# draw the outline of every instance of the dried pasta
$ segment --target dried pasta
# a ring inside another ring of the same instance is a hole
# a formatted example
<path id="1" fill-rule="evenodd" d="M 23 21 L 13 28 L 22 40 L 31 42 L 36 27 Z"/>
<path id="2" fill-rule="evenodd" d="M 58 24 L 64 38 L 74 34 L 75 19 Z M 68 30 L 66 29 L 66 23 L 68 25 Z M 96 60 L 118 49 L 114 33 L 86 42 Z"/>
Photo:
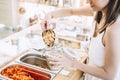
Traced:
<path id="1" fill-rule="evenodd" d="M 35 80 L 30 74 L 26 72 L 19 66 L 11 66 L 7 68 L 1 72 L 2 75 L 6 77 L 8 77 L 14 80 Z"/>
<path id="2" fill-rule="evenodd" d="M 42 36 L 44 41 L 46 45 L 52 47 L 54 45 L 55 39 L 55 32 L 53 30 L 49 29 L 50 30 L 46 30 L 42 32 Z"/>

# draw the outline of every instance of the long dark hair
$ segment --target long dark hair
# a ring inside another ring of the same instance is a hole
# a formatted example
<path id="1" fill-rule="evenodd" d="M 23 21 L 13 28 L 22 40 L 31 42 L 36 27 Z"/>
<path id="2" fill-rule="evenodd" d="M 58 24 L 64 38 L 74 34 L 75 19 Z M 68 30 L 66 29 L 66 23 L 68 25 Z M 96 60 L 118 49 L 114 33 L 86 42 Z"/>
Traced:
<path id="1" fill-rule="evenodd" d="M 107 26 L 114 23 L 117 19 L 120 13 L 120 0 L 110 0 L 107 6 L 107 11 L 105 15 L 106 15 L 106 18 L 104 19 L 106 19 L 104 24 L 103 27 L 98 30 L 99 32 L 100 33 L 101 33 L 107 29 L 105 28 L 109 27 Z M 95 19 L 98 24 L 99 24 L 102 17 L 102 13 L 103 12 L 99 11 L 98 10 L 97 15 Z"/>

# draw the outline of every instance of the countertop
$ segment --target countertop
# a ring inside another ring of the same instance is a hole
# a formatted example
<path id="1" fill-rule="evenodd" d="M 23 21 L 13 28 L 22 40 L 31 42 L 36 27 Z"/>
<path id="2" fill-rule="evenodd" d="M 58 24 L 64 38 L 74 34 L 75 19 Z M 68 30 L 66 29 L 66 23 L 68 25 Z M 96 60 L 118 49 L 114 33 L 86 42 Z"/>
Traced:
<path id="1" fill-rule="evenodd" d="M 80 80 L 80 78 L 83 72 L 79 70 L 76 70 L 66 69 L 65 68 L 60 71 L 62 72 L 60 72 L 55 76 L 53 80 Z M 2 41 L 3 41 L 10 44 L 11 45 L 13 45 L 8 42 L 10 41 L 11 43 L 11 40 L 19 38 L 21 36 L 23 36 L 29 33 L 31 33 L 31 31 L 35 32 L 39 34 L 41 34 L 40 25 L 37 25 L 30 27 L 26 29 L 16 33 L 6 38 L 2 39 Z M 87 58 L 87 54 L 86 54 L 82 55 L 82 56 L 80 60 L 82 62 L 84 62 L 86 59 Z M 20 55 L 25 51 L 27 50 L 25 50 L 23 51 L 9 61 L 9 62 L 14 60 L 14 59 Z M 0 68 L 4 66 L 5 64 L 1 66 L 0 67 Z M 6 65 L 8 63 L 7 61 Z"/>

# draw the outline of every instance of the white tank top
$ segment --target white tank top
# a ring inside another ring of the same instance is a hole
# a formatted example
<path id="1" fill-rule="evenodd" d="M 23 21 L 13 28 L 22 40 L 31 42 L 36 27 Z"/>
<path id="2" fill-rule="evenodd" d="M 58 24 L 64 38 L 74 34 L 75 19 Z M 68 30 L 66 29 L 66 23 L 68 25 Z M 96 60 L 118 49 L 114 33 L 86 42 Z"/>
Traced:
<path id="1" fill-rule="evenodd" d="M 104 47 L 102 43 L 102 39 L 104 32 L 100 34 L 96 37 L 93 37 L 91 40 L 89 51 L 89 55 L 88 53 L 89 57 L 89 61 L 88 64 L 92 66 L 97 66 L 101 67 L 104 66 Z"/>

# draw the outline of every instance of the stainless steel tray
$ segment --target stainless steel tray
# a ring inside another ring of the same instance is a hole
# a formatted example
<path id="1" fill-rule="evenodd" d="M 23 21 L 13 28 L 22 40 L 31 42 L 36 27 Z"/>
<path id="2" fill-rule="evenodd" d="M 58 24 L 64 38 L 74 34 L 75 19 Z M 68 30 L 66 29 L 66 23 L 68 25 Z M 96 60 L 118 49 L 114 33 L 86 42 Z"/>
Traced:
<path id="1" fill-rule="evenodd" d="M 12 80 L 10 79 L 9 79 L 1 75 L 0 76 L 0 80 Z"/>
<path id="2" fill-rule="evenodd" d="M 37 53 L 26 53 L 22 55 L 15 60 L 15 62 L 25 65 L 33 67 L 44 71 L 49 72 L 53 74 L 58 74 L 61 70 L 62 69 L 57 69 L 55 70 L 51 69 L 50 65 L 48 63 L 46 58 L 44 58 L 46 57 L 40 54 L 42 53 L 38 52 L 39 53 L 35 52 Z"/>
<path id="3" fill-rule="evenodd" d="M 55 76 L 56 75 L 42 70 L 41 69 L 37 69 L 37 68 L 26 65 L 15 62 L 12 62 L 8 64 L 0 69 L 0 76 L 4 78 L 3 80 L 13 80 L 9 78 L 8 78 L 4 76 L 3 76 L 1 72 L 10 67 L 16 65 L 14 66 L 18 65 L 16 66 L 21 66 L 26 69 L 23 69 L 28 71 L 30 75 L 33 74 L 36 76 L 38 75 L 39 77 L 36 78 L 39 78 L 40 76 L 41 74 L 42 78 L 44 78 L 46 75 L 48 79 L 48 77 L 50 78 L 47 80 L 52 80 Z M 36 80 L 39 80 L 35 78 L 37 77 L 35 77 L 33 78 Z M 46 79 L 42 79 L 45 80 L 46 80 Z M 48 74 L 49 76 L 47 76 Z M 45 75 L 45 76 L 44 77 L 44 75 Z"/>

